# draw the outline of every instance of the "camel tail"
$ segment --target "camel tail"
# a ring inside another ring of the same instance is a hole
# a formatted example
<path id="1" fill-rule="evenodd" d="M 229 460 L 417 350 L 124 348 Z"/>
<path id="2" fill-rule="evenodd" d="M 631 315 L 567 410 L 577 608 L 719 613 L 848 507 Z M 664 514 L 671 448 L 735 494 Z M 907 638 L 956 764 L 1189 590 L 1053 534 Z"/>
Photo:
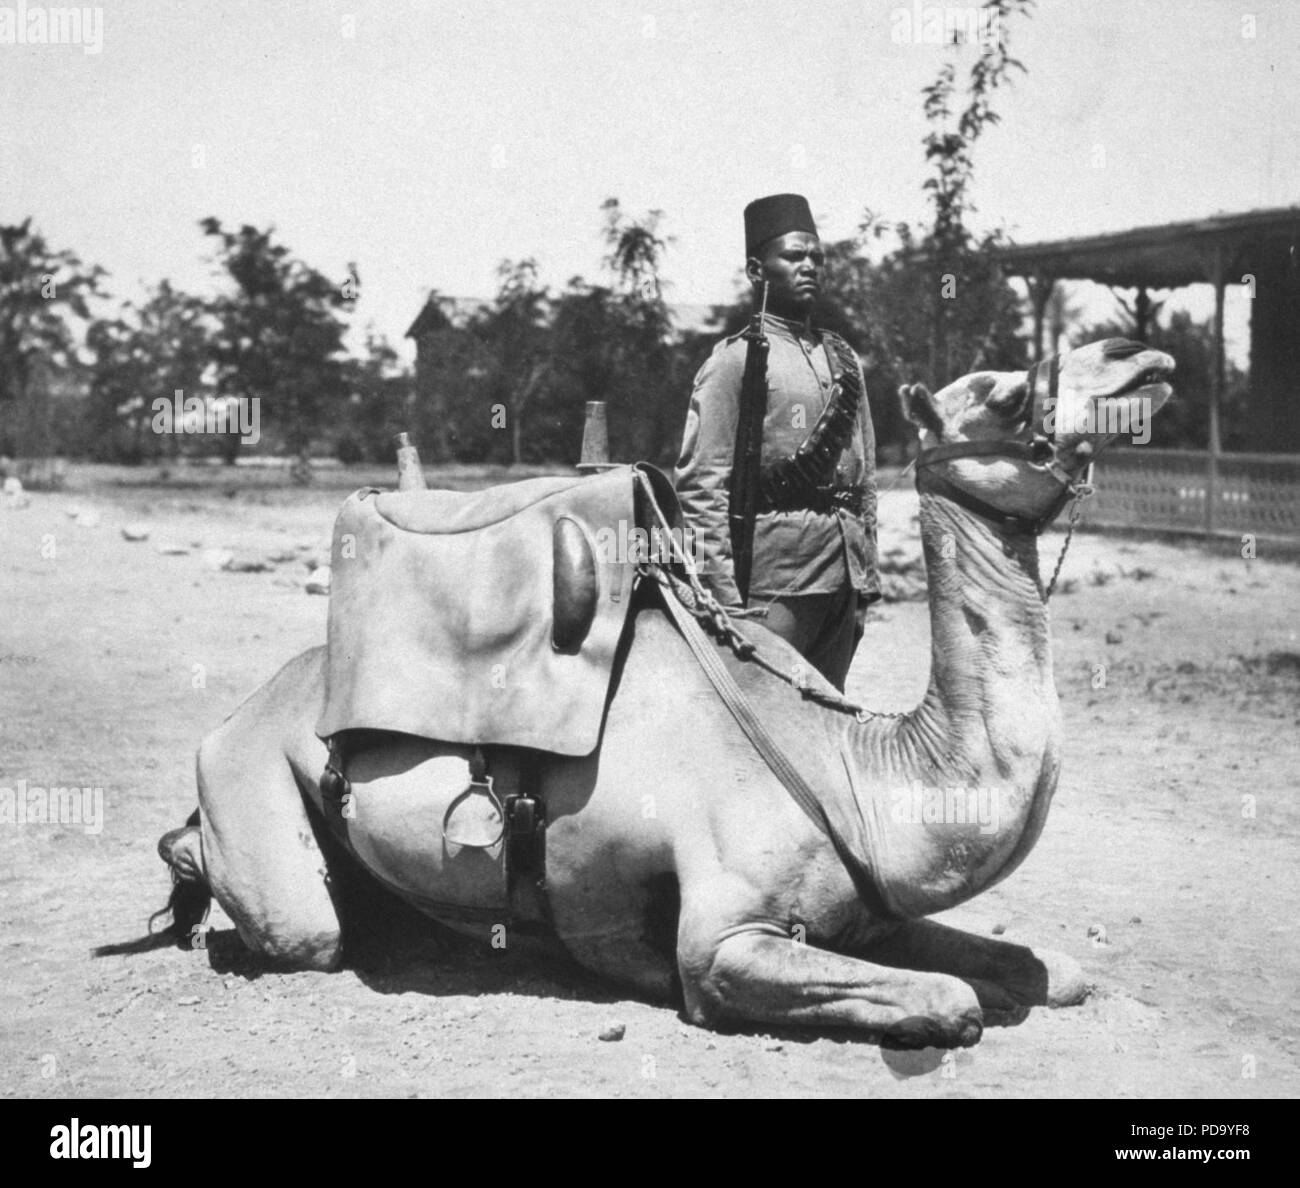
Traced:
<path id="1" fill-rule="evenodd" d="M 172 862 L 177 840 L 188 830 L 198 828 L 200 811 L 196 809 L 188 819 L 184 828 L 164 835 L 159 844 L 160 854 L 172 867 L 173 886 L 166 905 L 149 917 L 146 935 L 135 940 L 99 946 L 92 950 L 92 956 L 99 957 L 135 954 L 170 946 L 192 948 L 195 930 L 207 918 L 212 896 L 203 878 L 184 877 Z M 161 928 L 155 926 L 160 920 L 166 921 Z"/>

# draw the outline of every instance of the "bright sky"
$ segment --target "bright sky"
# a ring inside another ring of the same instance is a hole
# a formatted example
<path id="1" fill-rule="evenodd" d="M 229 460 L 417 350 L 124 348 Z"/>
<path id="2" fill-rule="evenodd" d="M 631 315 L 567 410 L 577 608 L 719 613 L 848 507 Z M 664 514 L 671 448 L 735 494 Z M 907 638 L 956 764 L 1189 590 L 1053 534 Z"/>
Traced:
<path id="1" fill-rule="evenodd" d="M 359 317 L 398 341 L 432 286 L 447 294 L 490 296 L 500 259 L 535 255 L 549 283 L 599 275 L 601 201 L 615 195 L 631 213 L 660 208 L 674 242 L 666 264 L 671 299 L 686 304 L 730 300 L 742 251 L 741 208 L 752 197 L 789 188 L 807 193 L 826 238 L 852 234 L 865 205 L 898 219 L 924 218 L 921 89 L 936 74 L 940 46 L 896 41 L 910 12 L 936 7 L 893 0 L 467 0 L 183 2 L 104 3 L 101 47 L 0 44 L 0 222 L 31 216 L 49 240 L 109 269 L 114 293 L 127 297 L 163 277 L 201 291 L 212 284 L 197 220 L 213 214 L 229 225 L 273 223 L 292 250 L 341 282 L 352 259 L 363 278 Z M 1005 225 L 1021 243 L 1300 201 L 1300 4 L 1287 0 L 1041 0 L 1033 19 L 1014 24 L 1012 47 L 1030 71 L 995 102 L 1004 122 L 977 149 L 980 223 Z"/>

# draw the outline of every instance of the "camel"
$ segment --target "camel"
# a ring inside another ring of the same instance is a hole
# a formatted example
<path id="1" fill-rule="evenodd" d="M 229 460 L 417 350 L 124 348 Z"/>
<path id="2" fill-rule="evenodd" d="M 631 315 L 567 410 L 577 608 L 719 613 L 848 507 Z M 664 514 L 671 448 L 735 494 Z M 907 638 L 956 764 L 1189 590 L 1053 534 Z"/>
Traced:
<path id="1" fill-rule="evenodd" d="M 842 830 L 836 845 L 797 803 L 725 709 L 650 582 L 633 609 L 598 748 L 586 758 L 534 755 L 528 774 L 508 749 L 486 755 L 498 782 L 530 777 L 546 803 L 544 925 L 555 941 L 586 970 L 679 1006 L 700 1027 L 787 1025 L 842 1029 L 891 1046 L 969 1046 L 979 1041 L 986 1019 L 1082 1002 L 1090 988 L 1079 964 L 1068 955 L 977 936 L 926 919 L 1004 880 L 1024 861 L 1044 827 L 1061 766 L 1062 726 L 1035 532 L 1056 515 L 1097 452 L 1113 440 L 1117 408 L 1149 416 L 1169 398 L 1173 359 L 1138 343 L 1112 338 L 1056 356 L 1051 408 L 1043 412 L 1041 375 L 984 371 L 965 376 L 932 395 L 919 384 L 901 390 L 906 415 L 920 431 L 920 525 L 929 580 L 932 651 L 929 685 L 920 705 L 903 715 L 854 714 L 825 704 L 718 645 L 736 682 Z M 199 813 L 159 842 L 174 877 L 174 928 L 186 932 L 214 895 L 250 949 L 288 967 L 332 970 L 344 959 L 338 864 L 355 863 L 405 901 L 460 932 L 499 942 L 506 917 L 495 881 L 451 860 L 440 829 L 449 805 L 467 789 L 471 748 L 400 735 L 380 736 L 348 760 L 354 805 L 346 855 L 321 828 L 324 745 L 312 730 L 322 710 L 324 647 L 298 655 L 202 742 L 198 754 Z M 754 620 L 737 625 L 778 666 L 797 667 L 799 655 Z M 491 850 L 471 855 L 491 868 Z"/>

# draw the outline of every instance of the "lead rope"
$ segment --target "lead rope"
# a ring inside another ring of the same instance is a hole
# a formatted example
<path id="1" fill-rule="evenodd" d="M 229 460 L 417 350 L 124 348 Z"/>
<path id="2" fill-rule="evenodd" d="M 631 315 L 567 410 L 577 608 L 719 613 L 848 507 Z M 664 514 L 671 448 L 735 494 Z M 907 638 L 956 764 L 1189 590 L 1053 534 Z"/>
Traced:
<path id="1" fill-rule="evenodd" d="M 1084 502 L 1096 492 L 1092 482 L 1093 464 L 1089 463 L 1082 480 L 1072 486 L 1073 496 L 1070 507 L 1066 537 L 1056 563 L 1050 580 L 1042 596 L 1044 603 L 1050 601 L 1059 577 L 1077 525 L 1081 518 Z"/>

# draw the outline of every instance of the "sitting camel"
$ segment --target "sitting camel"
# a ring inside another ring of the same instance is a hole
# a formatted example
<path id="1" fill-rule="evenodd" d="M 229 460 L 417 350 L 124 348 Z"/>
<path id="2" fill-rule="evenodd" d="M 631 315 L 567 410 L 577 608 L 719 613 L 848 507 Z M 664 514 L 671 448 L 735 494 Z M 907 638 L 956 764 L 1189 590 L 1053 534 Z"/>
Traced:
<path id="1" fill-rule="evenodd" d="M 838 1028 L 904 1045 L 971 1045 L 980 1038 L 985 1012 L 1077 1004 L 1088 992 L 1082 970 L 1070 956 L 972 935 L 926 920 L 1009 876 L 1030 852 L 1044 825 L 1059 773 L 1062 731 L 1035 533 L 1056 516 L 1095 455 L 1116 436 L 1079 430 L 1121 424 L 1106 409 L 1150 415 L 1169 398 L 1173 360 L 1138 343 L 1113 339 L 1072 350 L 1029 373 L 971 373 L 933 395 L 918 385 L 902 390 L 906 414 L 920 430 L 920 521 L 929 580 L 932 645 L 930 684 L 920 705 L 904 715 L 855 714 L 777 678 L 771 670 L 798 666 L 798 654 L 756 622 L 739 625 L 768 661 L 763 667 L 711 642 L 763 725 L 818 799 L 824 822 L 798 802 L 726 708 L 666 606 L 664 588 L 646 581 L 631 614 L 599 745 L 583 758 L 532 753 L 527 772 L 517 750 L 484 748 L 498 784 L 528 778 L 546 804 L 544 928 L 585 968 L 660 998 L 676 998 L 696 1025 L 772 1024 Z M 465 793 L 474 748 L 401 735 L 377 735 L 348 759 L 352 806 L 345 849 L 321 843 L 323 744 L 312 730 L 322 711 L 324 647 L 296 657 L 203 741 L 198 754 L 199 814 L 159 843 L 175 877 L 174 928 L 188 930 L 214 894 L 251 950 L 292 966 L 332 970 L 343 957 L 336 863 L 356 863 L 404 900 L 459 931 L 489 939 L 499 934 L 503 903 L 487 879 L 475 903 L 440 829 L 451 804 Z"/>

